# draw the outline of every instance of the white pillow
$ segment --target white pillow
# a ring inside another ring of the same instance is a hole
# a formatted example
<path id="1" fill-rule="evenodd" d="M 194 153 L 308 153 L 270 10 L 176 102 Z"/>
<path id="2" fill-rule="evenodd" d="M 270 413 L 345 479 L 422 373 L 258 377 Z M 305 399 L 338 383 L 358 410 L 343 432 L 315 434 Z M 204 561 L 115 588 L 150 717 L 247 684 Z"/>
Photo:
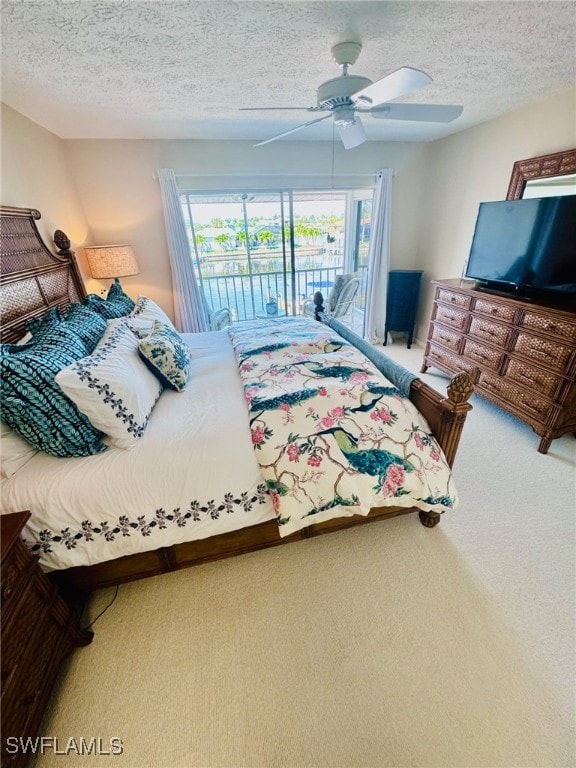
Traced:
<path id="1" fill-rule="evenodd" d="M 151 412 L 162 391 L 162 385 L 141 359 L 138 352 L 139 340 L 130 328 L 125 317 L 108 321 L 106 331 L 92 354 L 66 367 L 56 375 L 55 380 L 64 392 L 87 417 L 94 426 L 108 436 L 111 444 L 120 448 L 131 448 L 144 433 Z"/>
<path id="2" fill-rule="evenodd" d="M 127 318 L 130 322 L 131 326 L 136 334 L 142 336 L 148 335 L 152 330 L 154 322 L 157 321 L 176 331 L 171 321 L 165 313 L 157 304 L 147 297 L 139 295 L 138 300 L 135 307 Z"/>
<path id="3" fill-rule="evenodd" d="M 7 478 L 12 476 L 19 468 L 25 464 L 38 452 L 36 448 L 30 444 L 3 422 L 0 422 L 0 475 Z"/>

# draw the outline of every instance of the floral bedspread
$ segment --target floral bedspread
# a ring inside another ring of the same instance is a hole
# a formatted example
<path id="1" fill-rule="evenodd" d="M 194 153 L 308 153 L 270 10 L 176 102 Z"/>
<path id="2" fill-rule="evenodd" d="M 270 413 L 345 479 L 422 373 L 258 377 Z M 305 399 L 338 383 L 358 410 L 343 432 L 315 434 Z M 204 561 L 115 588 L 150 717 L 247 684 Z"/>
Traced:
<path id="1" fill-rule="evenodd" d="M 361 352 L 328 327 L 308 318 L 290 318 L 282 320 L 255 321 L 229 328 L 248 407 L 253 446 L 278 518 L 281 536 L 286 536 L 308 525 L 332 518 L 367 513 L 374 507 L 391 506 L 413 507 L 441 512 L 455 507 L 457 496 L 449 467 L 425 420 L 409 400 L 396 389 Z"/>

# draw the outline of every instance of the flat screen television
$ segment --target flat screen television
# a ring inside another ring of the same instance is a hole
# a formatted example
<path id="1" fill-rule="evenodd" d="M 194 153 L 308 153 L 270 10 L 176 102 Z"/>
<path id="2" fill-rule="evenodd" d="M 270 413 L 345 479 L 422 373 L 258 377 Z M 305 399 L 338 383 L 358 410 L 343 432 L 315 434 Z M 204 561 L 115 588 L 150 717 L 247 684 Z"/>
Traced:
<path id="1" fill-rule="evenodd" d="M 573 296 L 576 303 L 576 195 L 489 202 L 484 202 L 480 204 L 470 252 L 464 276 L 480 281 L 480 286 L 512 293 L 530 299 Z"/>

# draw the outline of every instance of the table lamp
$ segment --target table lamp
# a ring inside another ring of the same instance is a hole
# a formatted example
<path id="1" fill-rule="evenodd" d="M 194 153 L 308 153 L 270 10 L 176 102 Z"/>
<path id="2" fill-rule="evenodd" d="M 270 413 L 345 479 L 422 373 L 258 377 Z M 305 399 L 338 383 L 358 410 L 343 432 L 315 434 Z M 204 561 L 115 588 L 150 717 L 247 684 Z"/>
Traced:
<path id="1" fill-rule="evenodd" d="M 127 276 L 134 275 L 139 273 L 139 268 L 133 250 L 132 246 L 124 244 L 120 245 L 94 246 L 86 246 L 84 249 L 88 262 L 92 277 L 96 279 L 114 279 L 115 282 L 120 283 L 119 278 Z"/>

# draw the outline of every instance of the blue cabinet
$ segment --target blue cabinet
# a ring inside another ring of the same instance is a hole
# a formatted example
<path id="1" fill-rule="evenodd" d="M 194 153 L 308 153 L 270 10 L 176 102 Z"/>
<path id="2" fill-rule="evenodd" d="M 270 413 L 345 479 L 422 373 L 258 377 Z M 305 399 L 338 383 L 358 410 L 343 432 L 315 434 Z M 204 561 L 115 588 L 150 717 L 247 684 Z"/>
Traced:
<path id="1" fill-rule="evenodd" d="M 421 277 L 423 270 L 390 270 L 389 275 L 387 297 L 384 345 L 386 345 L 389 331 L 404 332 L 408 334 L 407 347 L 411 347 L 418 304 Z"/>

